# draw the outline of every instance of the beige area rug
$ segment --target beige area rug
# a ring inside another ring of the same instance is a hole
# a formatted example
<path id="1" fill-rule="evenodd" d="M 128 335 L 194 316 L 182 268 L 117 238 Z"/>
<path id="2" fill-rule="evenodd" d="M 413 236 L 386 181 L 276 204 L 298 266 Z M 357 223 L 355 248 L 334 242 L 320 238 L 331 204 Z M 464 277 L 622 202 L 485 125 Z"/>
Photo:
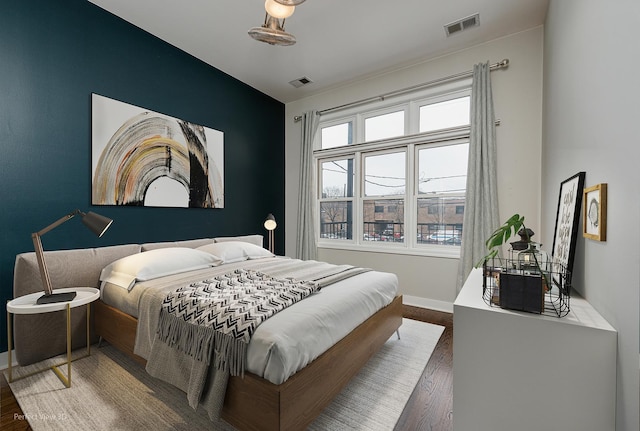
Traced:
<path id="1" fill-rule="evenodd" d="M 224 422 L 212 423 L 202 408 L 195 411 L 188 406 L 184 393 L 149 376 L 143 368 L 110 346 L 92 349 L 92 355 L 72 363 L 72 387 L 67 389 L 51 370 L 9 384 L 25 415 L 15 420 L 28 420 L 34 431 L 49 430 L 118 430 L 135 431 L 188 430 L 201 429 L 229 431 L 234 429 Z M 422 373 L 444 328 L 436 325 L 404 319 L 400 332 L 400 341 L 394 334 L 361 371 L 310 426 L 309 430 L 359 430 L 384 431 L 393 429 Z M 43 367 L 46 362 L 14 370 L 14 375 Z M 84 353 L 82 348 L 77 354 Z"/>

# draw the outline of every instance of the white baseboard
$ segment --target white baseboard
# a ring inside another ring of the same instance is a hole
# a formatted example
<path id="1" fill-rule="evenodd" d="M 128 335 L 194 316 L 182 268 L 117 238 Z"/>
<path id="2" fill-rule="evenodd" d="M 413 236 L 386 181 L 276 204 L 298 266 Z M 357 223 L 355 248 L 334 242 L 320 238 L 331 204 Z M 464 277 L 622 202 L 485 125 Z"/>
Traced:
<path id="1" fill-rule="evenodd" d="M 407 295 L 403 295 L 403 304 L 417 307 L 430 309 L 449 313 L 453 313 L 453 303 L 425 298 L 415 296 Z"/>

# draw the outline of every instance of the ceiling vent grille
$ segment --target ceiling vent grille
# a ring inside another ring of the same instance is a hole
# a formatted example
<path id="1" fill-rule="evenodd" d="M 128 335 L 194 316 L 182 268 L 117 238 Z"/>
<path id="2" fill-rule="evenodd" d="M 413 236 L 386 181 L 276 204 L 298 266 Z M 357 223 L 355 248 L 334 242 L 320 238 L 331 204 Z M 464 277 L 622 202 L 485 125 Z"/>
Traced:
<path id="1" fill-rule="evenodd" d="M 307 85 L 313 82 L 309 77 L 304 76 L 302 77 L 291 81 L 288 83 L 297 88 Z"/>
<path id="2" fill-rule="evenodd" d="M 448 24 L 444 26 L 447 37 L 452 35 L 452 34 L 460 32 L 479 25 L 479 14 L 474 14 L 474 15 L 464 18 Z"/>

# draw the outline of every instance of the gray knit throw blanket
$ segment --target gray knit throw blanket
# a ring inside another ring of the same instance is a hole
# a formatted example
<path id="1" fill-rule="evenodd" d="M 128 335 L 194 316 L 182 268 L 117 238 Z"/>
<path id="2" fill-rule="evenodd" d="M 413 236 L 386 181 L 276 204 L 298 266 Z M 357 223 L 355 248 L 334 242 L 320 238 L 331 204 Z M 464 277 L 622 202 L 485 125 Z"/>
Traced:
<path id="1" fill-rule="evenodd" d="M 228 371 L 232 376 L 244 375 L 247 346 L 252 335 L 260 323 L 276 313 L 320 290 L 319 284 L 311 281 L 295 281 L 291 279 L 278 279 L 253 270 L 239 269 L 231 273 L 195 283 L 182 287 L 171 293 L 164 299 L 160 313 L 158 336 L 160 340 L 202 362 L 209 364 L 213 356 L 217 370 Z"/>

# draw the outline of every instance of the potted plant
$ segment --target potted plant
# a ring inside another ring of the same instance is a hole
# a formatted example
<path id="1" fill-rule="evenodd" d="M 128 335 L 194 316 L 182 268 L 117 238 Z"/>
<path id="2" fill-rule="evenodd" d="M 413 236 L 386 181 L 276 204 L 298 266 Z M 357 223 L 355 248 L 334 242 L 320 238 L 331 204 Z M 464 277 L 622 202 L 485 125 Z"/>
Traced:
<path id="1" fill-rule="evenodd" d="M 490 272 L 496 277 L 496 291 L 490 294 L 491 301 L 505 308 L 541 313 L 544 308 L 544 295 L 550 285 L 547 273 L 541 268 L 537 252 L 530 240 L 531 231 L 524 225 L 524 216 L 515 213 L 486 240 L 486 246 L 489 251 L 475 266 L 484 268 L 485 275 Z M 488 264 L 493 263 L 503 245 L 516 233 L 520 234 L 529 245 L 522 251 L 533 271 L 522 271 L 520 266 L 516 266 L 513 261 L 499 268 L 492 266 L 489 271 Z"/>

